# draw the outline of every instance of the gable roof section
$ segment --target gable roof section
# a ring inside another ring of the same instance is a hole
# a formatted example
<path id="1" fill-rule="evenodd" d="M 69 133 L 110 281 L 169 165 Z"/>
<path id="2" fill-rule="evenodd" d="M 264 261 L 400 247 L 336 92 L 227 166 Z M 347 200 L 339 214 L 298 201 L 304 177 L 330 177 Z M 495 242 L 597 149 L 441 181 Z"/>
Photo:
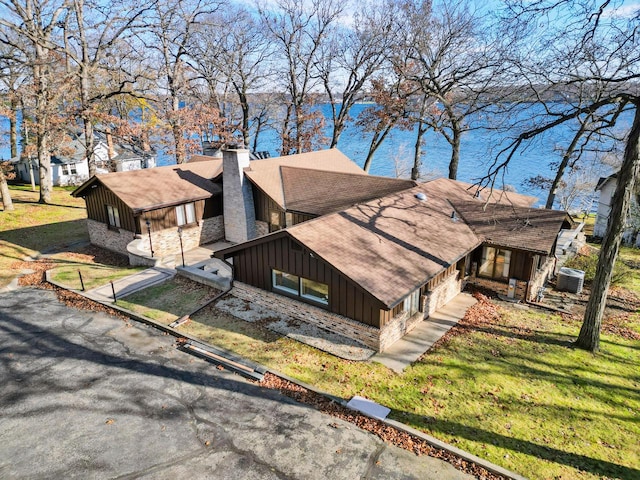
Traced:
<path id="1" fill-rule="evenodd" d="M 331 149 L 251 161 L 249 168 L 245 169 L 245 174 L 247 178 L 272 199 L 282 208 L 286 209 L 285 197 L 281 172 L 281 167 L 297 167 L 325 171 L 367 175 L 358 165 L 337 149 Z"/>
<path id="2" fill-rule="evenodd" d="M 453 201 L 452 203 L 457 212 L 475 233 L 479 237 L 485 242 L 509 248 L 531 251 L 549 255 L 554 247 L 557 235 L 565 222 L 570 222 L 566 212 L 553 210 L 521 207 L 507 204 L 487 204 L 469 201 Z"/>
<path id="3" fill-rule="evenodd" d="M 345 209 L 355 204 L 364 202 L 414 187 L 417 182 L 392 178 L 349 173 L 321 171 L 313 169 L 284 166 L 280 166 L 285 204 L 288 211 L 294 211 L 319 216 Z"/>
<path id="4" fill-rule="evenodd" d="M 110 190 L 137 214 L 141 212 L 208 198 L 221 192 L 220 186 L 210 181 L 222 172 L 222 159 L 214 159 L 207 162 L 199 162 L 192 164 L 181 164 L 147 169 L 96 175 L 75 190 L 72 195 L 76 197 L 86 195 L 90 187 L 98 182 Z"/>

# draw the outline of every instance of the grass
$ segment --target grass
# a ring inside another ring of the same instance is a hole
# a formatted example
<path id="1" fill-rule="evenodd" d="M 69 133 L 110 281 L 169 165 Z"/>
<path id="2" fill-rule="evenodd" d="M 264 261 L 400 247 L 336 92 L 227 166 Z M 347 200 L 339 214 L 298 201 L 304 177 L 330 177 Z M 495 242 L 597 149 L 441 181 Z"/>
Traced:
<path id="1" fill-rule="evenodd" d="M 203 340 L 225 348 L 345 399 L 361 395 L 392 408 L 392 417 L 479 456 L 533 479 L 559 478 L 574 479 L 614 478 L 633 479 L 640 477 L 640 346 L 632 337 L 640 334 L 640 313 L 616 320 L 626 335 L 611 335 L 605 325 L 599 354 L 595 355 L 571 347 L 581 323 L 534 309 L 523 311 L 505 305 L 493 317 L 474 325 L 449 339 L 399 375 L 379 364 L 346 361 L 274 333 L 256 324 L 242 321 L 209 306 L 180 329 Z M 127 298 L 132 302 L 164 312 L 174 308 L 174 316 L 184 313 L 188 306 L 182 290 L 168 283 L 146 292 L 146 298 Z M 172 306 L 177 299 L 184 300 L 181 309 Z"/>
<path id="2" fill-rule="evenodd" d="M 51 269 L 51 279 L 70 289 L 80 290 L 82 286 L 78 272 L 81 272 L 85 289 L 87 290 L 98 287 L 143 270 L 147 267 L 121 267 L 98 263 L 91 263 L 79 262 L 63 254 L 55 257 L 55 259 L 62 264 Z"/>
<path id="3" fill-rule="evenodd" d="M 580 326 L 578 321 L 564 321 L 558 316 L 539 311 L 502 310 L 495 320 L 452 338 L 399 375 L 378 364 L 345 361 L 210 308 L 181 329 L 188 333 L 275 369 L 343 398 L 361 395 L 392 408 L 392 417 L 479 456 L 534 479 L 556 478 L 587 479 L 606 477 L 631 479 L 640 476 L 639 440 L 640 436 L 640 350 L 636 341 L 608 334 L 602 335 L 602 350 L 597 356 L 571 347 Z M 640 318 L 636 313 L 626 327 L 640 334 Z"/>
<path id="4" fill-rule="evenodd" d="M 118 305 L 154 320 L 169 323 L 191 312 L 200 305 L 203 305 L 217 294 L 216 290 L 187 281 L 177 277 L 160 284 L 130 295 L 118 301 Z"/>
<path id="5" fill-rule="evenodd" d="M 61 251 L 52 257 L 51 262 L 59 265 L 54 268 L 53 278 L 71 288 L 80 289 L 78 270 L 82 271 L 86 289 L 95 287 L 136 272 L 140 268 L 131 268 L 121 259 L 114 259 L 113 255 L 69 253 L 75 244 L 89 241 L 86 225 L 86 212 L 84 200 L 73 198 L 70 194 L 74 187 L 54 187 L 52 195 L 52 204 L 38 204 L 39 193 L 31 191 L 30 186 L 18 185 L 10 185 L 10 190 L 15 207 L 15 211 L 0 211 L 0 288 L 5 286 L 18 274 L 11 266 L 27 257 L 43 253 Z M 105 257 L 106 261 L 100 261 L 100 257 Z"/>

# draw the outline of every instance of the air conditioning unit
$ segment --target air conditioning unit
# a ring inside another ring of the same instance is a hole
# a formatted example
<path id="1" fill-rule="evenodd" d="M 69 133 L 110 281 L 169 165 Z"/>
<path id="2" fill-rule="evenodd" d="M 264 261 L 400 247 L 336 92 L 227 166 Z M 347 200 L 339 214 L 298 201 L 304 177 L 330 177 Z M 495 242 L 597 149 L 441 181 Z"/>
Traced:
<path id="1" fill-rule="evenodd" d="M 557 278 L 557 283 L 556 288 L 560 291 L 566 291 L 572 293 L 580 293 L 583 288 L 585 271 L 583 271 L 566 267 L 562 267 L 558 273 Z"/>

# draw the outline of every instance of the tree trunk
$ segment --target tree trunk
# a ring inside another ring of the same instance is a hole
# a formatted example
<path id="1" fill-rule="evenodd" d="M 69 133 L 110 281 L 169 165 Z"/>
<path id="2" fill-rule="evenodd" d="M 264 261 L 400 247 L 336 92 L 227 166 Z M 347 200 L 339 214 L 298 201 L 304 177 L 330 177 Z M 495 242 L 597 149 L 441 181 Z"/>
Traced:
<path id="1" fill-rule="evenodd" d="M 599 350 L 600 330 L 610 283 L 620 244 L 629 212 L 634 188 L 634 183 L 640 174 L 640 103 L 636 103 L 634 121 L 627 142 L 622 166 L 617 176 L 617 185 L 613 198 L 606 231 L 599 256 L 597 268 L 585 314 L 583 324 L 576 342 L 576 346 L 594 352 Z"/>
<path id="2" fill-rule="evenodd" d="M 48 142 L 46 136 L 48 134 L 39 132 L 37 140 L 38 150 L 39 175 L 40 187 L 39 203 L 44 203 L 48 204 L 51 203 L 51 197 L 53 188 L 52 183 L 53 180 L 51 168 L 51 158 L 47 146 Z"/>
<path id="3" fill-rule="evenodd" d="M 363 168 L 364 171 L 368 173 L 372 162 L 373 156 L 382 143 L 385 139 L 395 124 L 395 122 L 386 125 L 380 129 L 376 129 L 374 135 L 370 144 L 369 151 L 366 158 Z"/>
<path id="4" fill-rule="evenodd" d="M 14 210 L 14 208 L 10 193 L 4 173 L 0 166 L 0 195 L 4 207 L 4 211 L 10 211 Z"/>
<path id="5" fill-rule="evenodd" d="M 449 166 L 449 179 L 456 180 L 457 178 L 457 172 L 459 164 L 460 147 L 461 137 L 461 130 L 460 125 L 458 121 L 452 118 L 451 122 L 452 130 L 452 140 L 451 144 L 452 150 L 451 158 Z"/>
<path id="6" fill-rule="evenodd" d="M 558 167 L 555 177 L 550 188 L 545 207 L 547 209 L 552 209 L 559 186 L 569 161 L 576 147 L 586 128 L 586 122 L 582 122 L 580 127 L 573 138 L 569 146 L 563 155 L 561 162 Z"/>
<path id="7" fill-rule="evenodd" d="M 19 103 L 18 98 L 12 94 L 10 101 L 10 107 L 12 114 L 10 117 L 10 144 L 11 158 L 14 158 L 18 156 L 17 125 L 17 118 Z"/>
<path id="8" fill-rule="evenodd" d="M 414 157 L 413 166 L 411 172 L 411 179 L 415 181 L 419 179 L 420 173 L 422 150 L 422 142 L 424 134 L 426 133 L 426 129 L 424 123 L 420 120 L 418 123 L 418 129 L 417 136 L 415 144 L 414 153 Z"/>

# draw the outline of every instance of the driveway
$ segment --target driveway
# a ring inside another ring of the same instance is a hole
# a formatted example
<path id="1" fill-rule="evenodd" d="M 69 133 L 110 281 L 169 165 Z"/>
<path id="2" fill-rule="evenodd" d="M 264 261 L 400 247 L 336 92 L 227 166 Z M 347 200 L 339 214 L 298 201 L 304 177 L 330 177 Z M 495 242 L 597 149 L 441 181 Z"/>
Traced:
<path id="1" fill-rule="evenodd" d="M 174 338 L 152 329 L 99 313 L 71 309 L 59 303 L 52 292 L 26 288 L 0 295 L 0 478 L 124 478 L 311 479 L 470 478 L 439 459 L 422 457 L 383 443 L 380 439 L 356 427 L 252 383 L 175 349 Z"/>

